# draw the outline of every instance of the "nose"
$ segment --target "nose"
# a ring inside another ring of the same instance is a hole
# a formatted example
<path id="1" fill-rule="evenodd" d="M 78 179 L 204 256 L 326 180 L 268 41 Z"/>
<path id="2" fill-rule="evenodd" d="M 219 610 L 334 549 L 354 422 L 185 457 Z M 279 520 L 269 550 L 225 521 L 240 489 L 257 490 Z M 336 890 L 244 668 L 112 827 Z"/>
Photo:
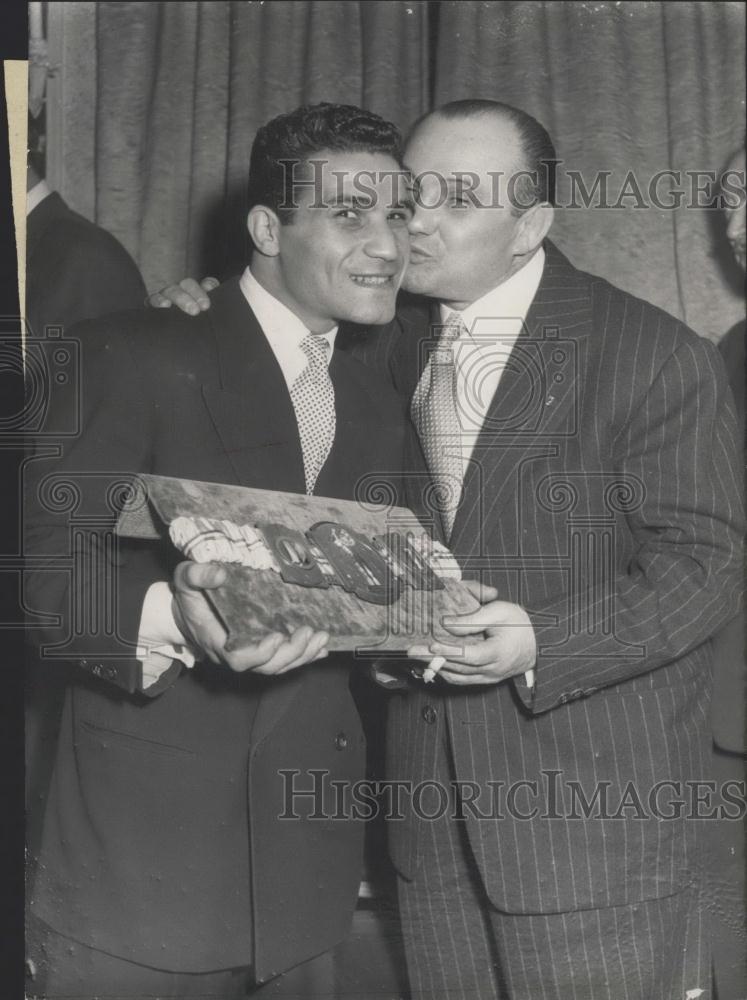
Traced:
<path id="1" fill-rule="evenodd" d="M 387 222 L 380 222 L 370 226 L 367 240 L 364 247 L 366 254 L 370 257 L 390 261 L 395 261 L 401 256 L 401 251 L 394 234 Z"/>
<path id="2" fill-rule="evenodd" d="M 408 225 L 408 230 L 411 235 L 429 235 L 433 233 L 436 227 L 437 221 L 435 209 L 416 204 L 411 218 Z"/>

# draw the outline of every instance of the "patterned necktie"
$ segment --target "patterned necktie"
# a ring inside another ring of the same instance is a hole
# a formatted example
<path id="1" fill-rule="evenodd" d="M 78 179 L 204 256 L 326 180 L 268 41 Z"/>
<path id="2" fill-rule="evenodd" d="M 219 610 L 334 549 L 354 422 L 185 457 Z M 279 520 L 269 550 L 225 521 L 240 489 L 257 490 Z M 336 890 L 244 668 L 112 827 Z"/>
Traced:
<path id="1" fill-rule="evenodd" d="M 451 534 L 460 497 L 463 475 L 463 462 L 461 454 L 461 427 L 458 415 L 456 395 L 456 367 L 454 357 L 454 343 L 466 328 L 458 313 L 451 313 L 441 331 L 437 347 L 433 352 L 414 393 L 411 412 L 422 443 L 431 478 L 436 488 L 435 504 L 440 512 L 447 540 Z"/>
<path id="2" fill-rule="evenodd" d="M 296 415 L 303 456 L 307 494 L 312 494 L 318 476 L 330 452 L 334 438 L 336 425 L 334 388 L 329 373 L 327 359 L 327 342 L 323 337 L 309 333 L 301 343 L 300 347 L 308 359 L 308 363 L 293 384 L 290 395 Z"/>

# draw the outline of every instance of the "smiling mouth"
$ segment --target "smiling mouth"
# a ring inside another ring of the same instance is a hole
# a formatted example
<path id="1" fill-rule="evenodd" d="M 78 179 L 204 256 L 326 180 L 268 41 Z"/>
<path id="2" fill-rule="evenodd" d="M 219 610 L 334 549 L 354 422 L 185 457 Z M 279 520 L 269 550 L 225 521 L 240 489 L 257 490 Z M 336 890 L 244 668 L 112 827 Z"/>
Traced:
<path id="1" fill-rule="evenodd" d="M 394 279 L 394 275 L 351 275 L 351 280 L 355 283 L 363 287 L 380 288 L 391 284 Z"/>

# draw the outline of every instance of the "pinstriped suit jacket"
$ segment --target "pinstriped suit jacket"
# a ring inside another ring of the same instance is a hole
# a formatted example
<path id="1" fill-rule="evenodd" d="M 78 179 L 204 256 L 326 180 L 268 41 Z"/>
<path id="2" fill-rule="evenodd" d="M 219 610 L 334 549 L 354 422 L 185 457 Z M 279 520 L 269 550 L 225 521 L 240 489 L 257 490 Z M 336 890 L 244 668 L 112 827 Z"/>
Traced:
<path id="1" fill-rule="evenodd" d="M 474 783 L 477 805 L 463 809 L 470 840 L 490 900 L 503 911 L 521 913 L 561 911 L 626 903 L 670 894 L 693 880 L 698 870 L 698 821 L 687 820 L 690 794 L 684 782 L 705 778 L 710 742 L 711 635 L 734 614 L 740 586 L 741 481 L 735 417 L 719 352 L 672 317 L 574 266 L 550 243 L 543 278 L 488 413 L 468 472 L 450 543 L 468 577 L 481 577 L 530 612 L 540 649 L 533 692 L 519 678 L 490 687 L 419 689 L 393 697 L 389 710 L 388 777 L 416 782 L 433 777 L 424 708 L 431 702 L 448 717 L 455 780 Z M 372 365 L 386 364 L 399 388 L 412 392 L 423 368 L 429 316 L 421 303 L 411 302 L 400 311 L 399 332 L 357 349 Z M 402 874 L 412 876 L 421 860 L 423 822 L 411 813 L 405 821 L 389 824 L 393 860 Z M 411 475 L 407 502 L 428 519 L 421 476 Z M 411 437 L 411 472 L 421 459 L 414 431 Z M 508 789 L 526 784 L 509 807 Z"/>

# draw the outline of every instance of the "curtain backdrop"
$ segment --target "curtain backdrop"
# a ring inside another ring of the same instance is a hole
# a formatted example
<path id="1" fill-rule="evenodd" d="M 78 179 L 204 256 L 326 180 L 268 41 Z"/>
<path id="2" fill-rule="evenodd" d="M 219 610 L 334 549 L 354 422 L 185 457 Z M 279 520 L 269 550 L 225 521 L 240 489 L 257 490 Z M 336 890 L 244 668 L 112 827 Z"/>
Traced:
<path id="1" fill-rule="evenodd" d="M 330 100 L 362 104 L 407 128 L 418 115 L 441 102 L 466 97 L 490 97 L 518 105 L 536 116 L 551 132 L 562 160 L 559 200 L 567 205 L 573 192 L 568 171 L 576 171 L 590 192 L 600 171 L 608 171 L 607 202 L 621 207 L 562 208 L 553 235 L 573 261 L 683 318 L 700 333 L 715 339 L 744 314 L 742 277 L 730 258 L 720 212 L 689 206 L 687 170 L 719 172 L 745 133 L 745 21 L 742 3 L 398 2 L 273 2 L 50 3 L 50 42 L 60 57 L 64 118 L 58 135 L 50 128 L 50 143 L 58 142 L 56 181 L 72 205 L 117 235 L 137 259 L 149 289 L 190 274 L 230 273 L 240 265 L 244 253 L 243 194 L 250 145 L 259 124 L 303 102 Z M 663 170 L 683 171 L 682 184 L 661 179 L 659 197 L 673 201 L 680 185 L 686 195 L 678 209 L 657 208 L 648 196 L 652 180 Z"/>
<path id="2" fill-rule="evenodd" d="M 304 103 L 325 100 L 363 105 L 406 127 L 428 107 L 427 3 L 348 3 L 292 2 L 65 3 L 53 5 L 51 31 L 57 21 L 64 33 L 63 68 L 63 103 L 68 106 L 67 90 L 74 92 L 74 121 L 66 138 L 60 187 L 70 203 L 116 235 L 133 254 L 150 289 L 188 274 L 229 273 L 239 265 L 245 244 L 243 196 L 251 144 L 258 127 L 272 117 Z M 94 108 L 94 126 L 77 108 Z"/>
<path id="3" fill-rule="evenodd" d="M 599 171 L 609 171 L 608 203 L 620 201 L 622 208 L 567 208 L 559 211 L 553 235 L 574 263 L 667 310 L 715 340 L 744 314 L 744 276 L 732 260 L 721 213 L 683 204 L 675 210 L 646 205 L 651 180 L 661 171 L 722 171 L 734 149 L 745 139 L 745 7 L 740 3 L 490 3 L 465 1 L 440 3 L 435 103 L 470 97 L 486 97 L 517 105 L 535 116 L 549 130 L 561 161 L 559 200 L 569 205 L 573 192 L 567 171 L 579 171 L 589 192 Z M 664 177 L 659 185 L 659 204 L 676 203 Z"/>

